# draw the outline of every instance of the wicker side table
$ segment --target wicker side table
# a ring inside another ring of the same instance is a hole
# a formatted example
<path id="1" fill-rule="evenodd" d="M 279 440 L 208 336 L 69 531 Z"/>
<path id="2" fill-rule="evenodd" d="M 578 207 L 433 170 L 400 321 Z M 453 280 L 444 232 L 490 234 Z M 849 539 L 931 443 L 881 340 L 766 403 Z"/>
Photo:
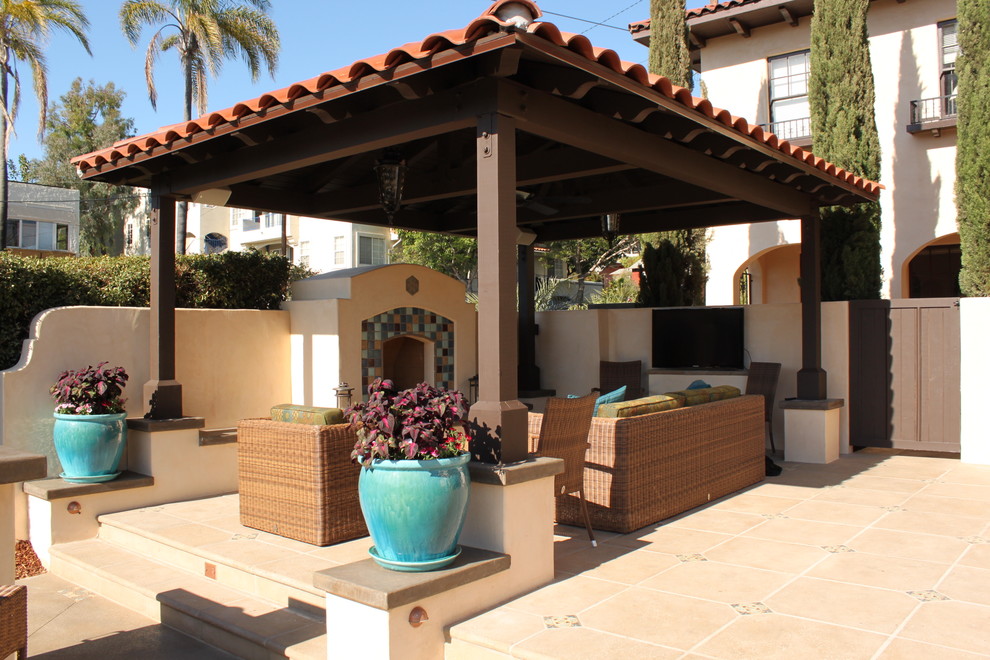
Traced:
<path id="1" fill-rule="evenodd" d="M 18 660 L 27 659 L 27 587 L 22 585 L 5 585 L 0 588 L 0 658 L 5 658 L 16 651 Z"/>

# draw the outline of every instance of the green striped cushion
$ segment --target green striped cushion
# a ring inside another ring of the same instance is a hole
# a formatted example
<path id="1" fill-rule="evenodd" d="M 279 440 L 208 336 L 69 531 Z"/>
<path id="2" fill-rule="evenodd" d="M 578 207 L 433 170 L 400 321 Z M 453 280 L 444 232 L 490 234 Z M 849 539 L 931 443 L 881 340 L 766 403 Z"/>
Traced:
<path id="1" fill-rule="evenodd" d="M 739 388 L 732 386 L 722 385 L 713 387 L 667 392 L 666 395 L 676 397 L 682 397 L 685 401 L 684 405 L 689 406 L 701 404 L 740 396 L 741 392 Z"/>
<path id="2" fill-rule="evenodd" d="M 343 411 L 338 408 L 319 407 L 287 404 L 281 404 L 271 408 L 271 420 L 292 423 L 314 425 L 329 425 L 345 423 Z"/>
<path id="3" fill-rule="evenodd" d="M 624 418 L 675 409 L 683 406 L 683 397 L 664 395 L 655 395 L 632 400 L 613 403 L 605 403 L 599 406 L 597 417 Z"/>

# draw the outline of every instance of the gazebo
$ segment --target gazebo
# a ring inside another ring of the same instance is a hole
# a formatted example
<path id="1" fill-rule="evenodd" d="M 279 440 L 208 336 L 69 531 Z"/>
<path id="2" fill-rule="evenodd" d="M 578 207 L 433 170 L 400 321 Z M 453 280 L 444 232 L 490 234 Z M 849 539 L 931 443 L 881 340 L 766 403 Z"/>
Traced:
<path id="1" fill-rule="evenodd" d="M 152 189 L 152 379 L 145 387 L 146 417 L 159 420 L 183 417 L 181 386 L 175 379 L 174 296 L 175 202 L 186 200 L 283 213 L 478 237 L 479 251 L 479 399 L 469 415 L 483 432 L 473 448 L 477 459 L 506 464 L 526 457 L 527 408 L 519 401 L 518 365 L 525 390 L 535 388 L 532 293 L 523 287 L 522 312 L 516 312 L 517 271 L 532 274 L 532 242 L 602 235 L 604 216 L 621 216 L 620 234 L 800 218 L 802 235 L 801 277 L 803 341 L 797 396 L 810 400 L 826 399 L 826 373 L 821 369 L 819 207 L 876 201 L 880 186 L 824 161 L 648 72 L 641 66 L 622 62 L 613 51 L 595 48 L 586 37 L 561 33 L 530 0 L 499 0 L 463 29 L 442 32 L 185 123 L 176 124 L 72 160 L 83 179 Z"/>

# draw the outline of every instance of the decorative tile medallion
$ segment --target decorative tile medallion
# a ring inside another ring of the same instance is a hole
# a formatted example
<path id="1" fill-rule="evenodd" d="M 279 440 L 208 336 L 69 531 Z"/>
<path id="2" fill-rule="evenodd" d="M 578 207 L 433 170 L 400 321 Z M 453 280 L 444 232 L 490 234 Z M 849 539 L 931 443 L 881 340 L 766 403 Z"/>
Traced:
<path id="1" fill-rule="evenodd" d="M 940 601 L 945 601 L 950 600 L 950 598 L 934 590 L 922 590 L 920 591 L 908 591 L 907 594 L 923 602 Z"/>
<path id="2" fill-rule="evenodd" d="M 76 602 L 78 602 L 93 597 L 93 593 L 81 587 L 73 587 L 71 588 L 61 589 L 57 591 L 58 594 Z"/>
<path id="3" fill-rule="evenodd" d="M 898 505 L 890 505 L 886 506 L 882 506 L 881 508 L 889 512 L 896 512 L 903 511 L 907 510 Z"/>
<path id="4" fill-rule="evenodd" d="M 701 562 L 708 561 L 706 557 L 701 554 L 696 553 L 694 554 L 679 554 L 675 556 L 683 563 L 697 562 Z"/>
<path id="5" fill-rule="evenodd" d="M 415 276 L 411 276 L 406 279 L 405 286 L 407 292 L 411 295 L 416 295 L 419 290 L 419 280 Z"/>
<path id="6" fill-rule="evenodd" d="M 848 546 L 842 545 L 829 545 L 827 546 L 821 546 L 825 551 L 832 553 L 851 553 L 856 551 Z"/>
<path id="7" fill-rule="evenodd" d="M 421 308 L 411 307 L 403 307 L 394 309 L 370 318 L 362 322 L 362 343 L 361 358 L 363 391 L 366 392 L 368 385 L 383 374 L 383 346 L 386 340 L 405 335 L 414 335 L 433 342 L 434 350 L 434 386 L 449 389 L 454 387 L 454 323 L 445 317 Z"/>
<path id="8" fill-rule="evenodd" d="M 990 543 L 990 539 L 978 536 L 970 536 L 961 539 L 966 542 L 972 544 L 986 544 Z"/>
<path id="9" fill-rule="evenodd" d="M 761 516 L 767 519 L 788 519 L 788 516 L 781 513 L 762 513 Z"/>
<path id="10" fill-rule="evenodd" d="M 544 624 L 546 629 L 557 628 L 568 628 L 581 627 L 581 623 L 576 615 L 556 615 L 552 616 L 544 616 L 543 618 Z"/>
<path id="11" fill-rule="evenodd" d="M 251 533 L 245 534 L 239 533 L 235 533 L 231 536 L 231 540 L 252 540 L 258 537 L 258 533 Z"/>
<path id="12" fill-rule="evenodd" d="M 731 606 L 739 615 L 767 614 L 773 612 L 763 602 L 754 602 L 752 603 L 742 603 L 732 604 Z"/>

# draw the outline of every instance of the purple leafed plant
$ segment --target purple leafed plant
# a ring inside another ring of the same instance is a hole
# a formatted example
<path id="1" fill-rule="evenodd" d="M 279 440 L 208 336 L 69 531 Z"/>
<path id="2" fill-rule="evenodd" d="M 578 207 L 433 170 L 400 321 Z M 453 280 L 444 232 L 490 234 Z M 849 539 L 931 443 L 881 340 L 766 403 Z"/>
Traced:
<path id="1" fill-rule="evenodd" d="M 108 363 L 102 362 L 95 367 L 90 365 L 84 369 L 63 371 L 59 376 L 55 384 L 50 388 L 50 392 L 56 403 L 55 413 L 63 414 L 94 415 L 101 414 L 111 414 L 123 412 L 126 400 L 122 398 L 122 391 L 129 377 L 123 367 L 105 367 Z"/>
<path id="2" fill-rule="evenodd" d="M 428 460 L 453 457 L 466 451 L 469 438 L 462 425 L 467 412 L 463 395 L 458 391 L 441 390 L 426 383 L 401 391 L 396 390 L 392 381 L 378 378 L 368 387 L 369 401 L 355 403 L 344 412 L 351 424 L 357 428 L 358 441 L 351 454 L 352 461 L 369 467 L 374 459 L 399 460 Z"/>

